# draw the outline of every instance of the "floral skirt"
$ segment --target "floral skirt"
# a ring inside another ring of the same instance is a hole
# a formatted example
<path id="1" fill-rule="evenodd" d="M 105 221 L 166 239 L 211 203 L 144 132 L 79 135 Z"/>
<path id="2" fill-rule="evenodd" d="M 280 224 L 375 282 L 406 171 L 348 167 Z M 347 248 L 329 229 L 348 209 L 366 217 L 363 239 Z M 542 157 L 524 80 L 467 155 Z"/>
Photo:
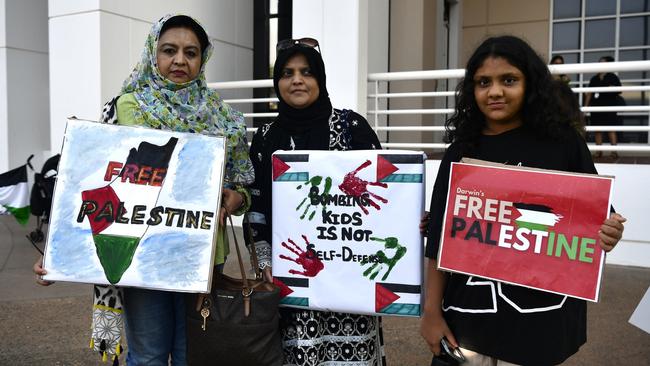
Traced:
<path id="1" fill-rule="evenodd" d="M 285 356 L 284 365 L 299 366 L 307 365 L 312 366 L 320 365 L 325 366 L 382 366 L 386 365 L 383 344 L 383 337 L 380 317 L 342 313 L 284 308 L 280 310 L 281 317 L 283 345 Z"/>

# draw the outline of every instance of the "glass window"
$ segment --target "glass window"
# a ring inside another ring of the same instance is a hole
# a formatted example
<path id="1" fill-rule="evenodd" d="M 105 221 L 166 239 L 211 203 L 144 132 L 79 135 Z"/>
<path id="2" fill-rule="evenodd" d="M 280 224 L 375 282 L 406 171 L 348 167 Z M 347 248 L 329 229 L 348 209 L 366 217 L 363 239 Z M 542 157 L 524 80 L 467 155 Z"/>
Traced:
<path id="1" fill-rule="evenodd" d="M 567 63 L 581 62 L 586 63 L 598 62 L 603 56 L 614 57 L 618 61 L 650 60 L 650 0 L 553 0 L 552 23 L 551 55 L 562 55 Z M 650 71 L 621 72 L 616 73 L 623 85 L 650 85 Z M 650 92 L 642 91 L 622 93 L 627 105 L 648 105 L 650 101 Z M 648 113 L 627 112 L 620 114 L 625 125 L 648 125 Z M 619 132 L 619 141 L 624 142 L 648 143 L 649 136 L 648 132 Z M 595 73 L 570 75 L 573 85 L 587 86 Z"/>
<path id="2" fill-rule="evenodd" d="M 609 56 L 614 57 L 614 52 L 613 50 L 611 51 L 605 51 L 589 52 L 585 52 L 583 62 L 588 63 L 595 62 L 599 62 L 600 58 L 605 56 Z"/>
<path id="3" fill-rule="evenodd" d="M 638 46 L 649 45 L 650 33 L 650 16 L 645 16 L 643 17 L 625 17 L 620 19 L 620 39 L 619 43 L 621 47 L 630 46 Z"/>
<path id="4" fill-rule="evenodd" d="M 586 0 L 586 5 L 585 9 L 586 13 L 586 16 L 591 16 L 616 15 L 616 0 Z"/>
<path id="5" fill-rule="evenodd" d="M 642 50 L 623 50 L 619 51 L 619 61 L 630 61 L 647 60 L 650 55 L 650 50 L 646 49 Z M 619 76 L 621 80 L 628 79 L 642 79 L 648 76 L 646 72 L 638 71 L 632 72 L 621 72 Z"/>
<path id="6" fill-rule="evenodd" d="M 557 50 L 580 49 L 580 22 L 563 22 L 561 23 L 555 23 L 553 26 L 553 49 Z"/>
<path id="7" fill-rule="evenodd" d="M 598 48 L 615 47 L 615 25 L 616 27 L 615 19 L 605 19 L 603 20 L 589 20 L 585 22 L 585 41 L 584 47 L 585 49 L 592 48 Z"/>
<path id="8" fill-rule="evenodd" d="M 554 19 L 576 18 L 580 17 L 581 13 L 581 0 L 554 0 L 553 5 L 553 15 Z"/>
<path id="9" fill-rule="evenodd" d="M 631 13 L 646 12 L 650 11 L 650 1 L 646 0 L 621 0 L 621 8 L 620 10 L 622 14 Z"/>
<path id="10" fill-rule="evenodd" d="M 564 60 L 564 63 L 567 64 L 578 63 L 579 55 L 578 53 L 554 53 L 553 56 L 558 55 L 562 56 Z"/>

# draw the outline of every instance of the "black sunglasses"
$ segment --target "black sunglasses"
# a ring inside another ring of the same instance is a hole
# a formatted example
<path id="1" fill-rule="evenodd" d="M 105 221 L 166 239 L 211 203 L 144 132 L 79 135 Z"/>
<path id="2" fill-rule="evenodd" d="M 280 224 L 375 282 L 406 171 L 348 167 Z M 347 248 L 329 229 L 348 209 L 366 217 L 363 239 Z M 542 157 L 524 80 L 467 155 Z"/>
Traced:
<path id="1" fill-rule="evenodd" d="M 320 49 L 319 44 L 317 40 L 313 38 L 305 37 L 306 38 L 294 39 L 285 39 L 278 42 L 276 46 L 276 52 L 284 51 L 292 47 L 297 45 L 297 46 L 313 48 L 317 48 L 317 49 L 320 54 Z"/>

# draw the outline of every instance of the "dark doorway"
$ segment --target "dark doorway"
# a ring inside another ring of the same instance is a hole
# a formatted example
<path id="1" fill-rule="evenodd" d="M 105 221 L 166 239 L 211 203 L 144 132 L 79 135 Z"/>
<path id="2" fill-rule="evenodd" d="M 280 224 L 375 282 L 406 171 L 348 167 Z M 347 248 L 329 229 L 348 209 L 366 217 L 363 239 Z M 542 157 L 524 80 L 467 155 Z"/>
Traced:
<path id="1" fill-rule="evenodd" d="M 256 0 L 254 3 L 254 66 L 253 75 L 255 80 L 272 78 L 272 69 L 275 58 L 275 43 L 280 40 L 292 37 L 292 0 Z M 277 111 L 277 103 L 267 102 L 265 103 L 255 103 L 252 110 L 257 113 L 265 113 Z M 276 97 L 273 88 L 255 88 L 253 94 L 255 98 L 263 98 Z M 271 118 L 255 118 L 253 127 L 257 127 L 271 120 Z"/>

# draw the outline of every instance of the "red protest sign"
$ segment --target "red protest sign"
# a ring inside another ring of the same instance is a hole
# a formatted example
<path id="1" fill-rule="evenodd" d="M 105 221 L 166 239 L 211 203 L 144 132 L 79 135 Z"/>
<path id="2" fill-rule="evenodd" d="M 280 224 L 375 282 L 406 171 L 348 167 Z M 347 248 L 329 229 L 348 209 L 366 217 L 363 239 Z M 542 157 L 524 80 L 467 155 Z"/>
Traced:
<path id="1" fill-rule="evenodd" d="M 598 244 L 598 230 L 609 213 L 613 179 L 609 177 L 506 166 L 458 163 L 452 163 L 448 195 L 438 262 L 440 269 L 464 273 L 593 301 L 597 301 L 604 258 L 604 253 Z"/>

